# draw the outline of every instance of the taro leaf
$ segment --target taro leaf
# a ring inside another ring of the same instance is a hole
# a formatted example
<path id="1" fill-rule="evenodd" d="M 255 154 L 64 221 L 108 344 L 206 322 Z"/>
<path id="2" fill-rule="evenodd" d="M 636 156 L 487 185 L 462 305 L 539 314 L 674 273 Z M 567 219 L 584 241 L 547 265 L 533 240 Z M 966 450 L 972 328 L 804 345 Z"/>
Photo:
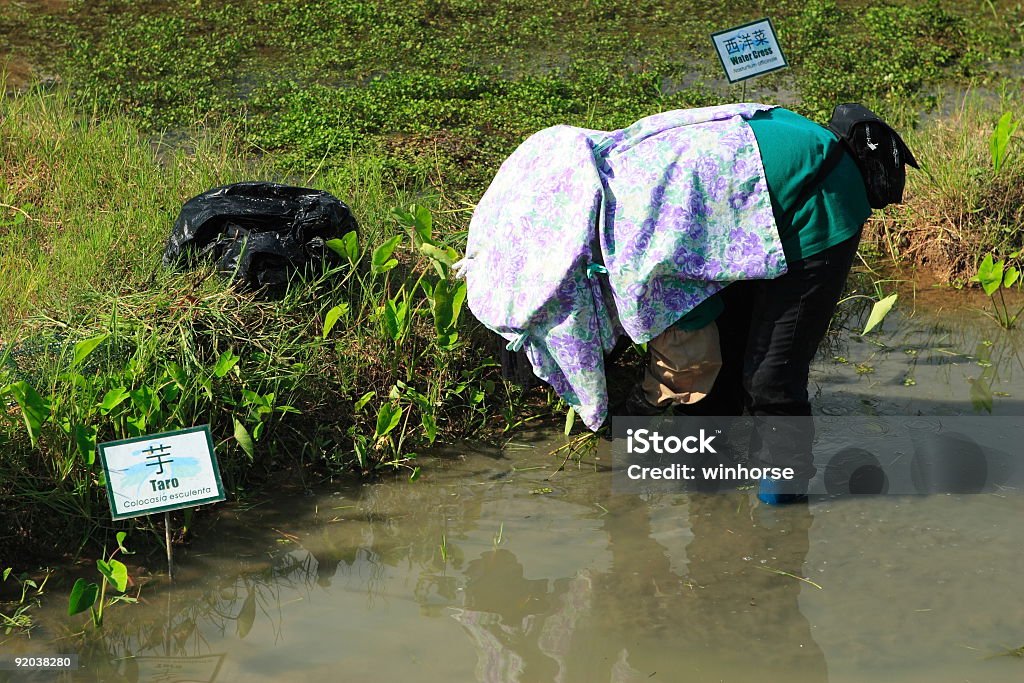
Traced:
<path id="1" fill-rule="evenodd" d="M 21 408 L 23 417 L 32 445 L 36 445 L 42 425 L 50 416 L 51 410 L 50 403 L 44 399 L 26 381 L 19 381 L 6 386 L 6 391 L 12 394 L 15 400 Z"/>
<path id="2" fill-rule="evenodd" d="M 866 324 L 862 334 L 863 335 L 867 334 L 881 323 L 897 301 L 898 294 L 893 294 L 874 303 Z"/>
<path id="3" fill-rule="evenodd" d="M 427 411 L 421 413 L 421 423 L 424 429 L 424 433 L 427 438 L 429 443 L 433 444 L 436 438 L 437 432 L 437 427 L 436 420 L 432 412 L 425 412 Z"/>
<path id="4" fill-rule="evenodd" d="M 367 447 L 367 443 L 364 437 L 357 437 L 353 443 L 354 450 L 359 466 L 365 470 L 367 465 L 367 459 L 366 455 Z"/>
<path id="5" fill-rule="evenodd" d="M 382 405 L 378 414 L 375 433 L 378 438 L 385 436 L 395 428 L 399 423 L 402 416 L 402 408 L 397 405 L 388 403 Z"/>
<path id="6" fill-rule="evenodd" d="M 94 583 L 88 582 L 81 578 L 76 580 L 70 594 L 68 605 L 68 616 L 72 616 L 85 611 L 94 606 L 98 594 L 99 586 Z"/>
<path id="7" fill-rule="evenodd" d="M 400 304 L 397 297 L 386 301 L 383 314 L 386 331 L 391 339 L 397 343 L 403 335 L 408 309 L 408 303 L 404 299 Z"/>
<path id="8" fill-rule="evenodd" d="M 253 626 L 256 614 L 256 597 L 254 588 L 249 588 L 248 594 L 243 604 L 240 612 L 237 618 L 237 633 L 240 639 L 244 639 L 248 634 Z"/>
<path id="9" fill-rule="evenodd" d="M 189 379 L 187 374 L 180 365 L 170 360 L 164 367 L 168 377 L 173 380 L 174 384 L 181 389 L 185 389 L 188 384 Z"/>
<path id="10" fill-rule="evenodd" d="M 109 414 L 115 408 L 126 400 L 130 395 L 128 391 L 125 387 L 117 387 L 106 392 L 99 406 L 100 410 L 104 415 Z"/>
<path id="11" fill-rule="evenodd" d="M 74 441 L 83 459 L 87 465 L 91 465 L 95 462 L 96 448 L 96 427 L 79 424 L 75 424 L 73 428 L 73 435 Z"/>
<path id="12" fill-rule="evenodd" d="M 345 257 L 349 262 L 354 264 L 359 258 L 360 253 L 359 249 L 357 236 L 355 232 L 349 232 L 339 239 L 331 239 L 326 242 L 326 246 L 339 255 Z"/>
<path id="13" fill-rule="evenodd" d="M 236 366 L 240 358 L 233 353 L 229 348 L 221 353 L 213 369 L 213 374 L 219 378 L 223 378 L 230 370 Z"/>
<path id="14" fill-rule="evenodd" d="M 411 475 L 410 473 L 409 481 L 412 482 L 416 481 L 420 477 L 421 470 L 419 466 L 413 468 Z"/>
<path id="15" fill-rule="evenodd" d="M 422 242 L 429 244 L 432 243 L 432 219 L 430 211 L 425 206 L 415 205 L 412 208 L 414 219 L 414 229 L 416 234 Z"/>
<path id="16" fill-rule="evenodd" d="M 359 411 L 376 395 L 376 391 L 369 391 L 357 400 L 354 405 L 354 411 L 357 412 Z"/>
<path id="17" fill-rule="evenodd" d="M 133 403 L 144 416 L 148 417 L 160 409 L 160 397 L 149 385 L 144 385 L 137 390 L 131 391 L 129 394 Z"/>
<path id="18" fill-rule="evenodd" d="M 236 418 L 233 418 L 234 424 L 234 437 L 242 449 L 248 456 L 250 460 L 254 460 L 254 441 L 243 423 Z"/>
<path id="19" fill-rule="evenodd" d="M 325 317 L 323 333 L 323 339 L 326 339 L 338 320 L 340 318 L 348 313 L 349 309 L 349 305 L 346 303 L 342 303 L 329 310 Z"/>
<path id="20" fill-rule="evenodd" d="M 453 248 L 441 248 L 429 243 L 424 243 L 420 245 L 419 249 L 422 254 L 435 261 L 437 261 L 449 267 L 455 263 L 458 259 L 458 254 Z"/>
<path id="21" fill-rule="evenodd" d="M 128 574 L 126 566 L 118 560 L 112 559 L 106 561 L 99 559 L 97 561 L 97 568 L 110 584 L 119 592 L 124 592 L 127 587 Z"/>
<path id="22" fill-rule="evenodd" d="M 566 417 L 564 427 L 564 434 L 567 438 L 570 434 L 574 425 L 576 416 L 576 412 L 573 407 L 569 407 Z"/>
<path id="23" fill-rule="evenodd" d="M 398 265 L 398 260 L 391 258 L 394 251 L 401 239 L 401 235 L 396 235 L 379 246 L 373 251 L 371 261 L 371 271 L 375 274 L 384 273 Z"/>
<path id="24" fill-rule="evenodd" d="M 131 554 L 124 545 L 124 542 L 127 536 L 127 532 L 121 531 L 117 532 L 115 536 L 118 547 L 121 552 L 127 554 Z"/>
<path id="25" fill-rule="evenodd" d="M 1018 282 L 1020 276 L 1020 272 L 1015 266 L 1010 266 L 1005 269 L 1003 284 L 1004 288 L 1009 288 Z"/>
<path id="26" fill-rule="evenodd" d="M 995 261 L 993 259 L 992 254 L 987 254 L 978 268 L 977 277 L 986 295 L 991 296 L 998 290 L 1001 285 L 1003 280 L 1004 264 L 1003 260 Z"/>
<path id="27" fill-rule="evenodd" d="M 994 130 L 990 137 L 989 142 L 990 153 L 993 165 L 994 173 L 999 173 L 1007 157 L 1007 149 L 1011 138 L 1019 125 L 1019 121 L 1013 121 L 1012 116 L 1012 112 L 1007 111 L 1000 117 Z"/>
<path id="28" fill-rule="evenodd" d="M 79 342 L 74 345 L 73 359 L 71 364 L 71 368 L 76 368 L 101 344 L 109 337 L 108 332 Z"/>
<path id="29" fill-rule="evenodd" d="M 9 567 L 5 569 L 4 570 L 2 576 L 2 580 L 5 581 L 7 580 L 13 568 Z"/>

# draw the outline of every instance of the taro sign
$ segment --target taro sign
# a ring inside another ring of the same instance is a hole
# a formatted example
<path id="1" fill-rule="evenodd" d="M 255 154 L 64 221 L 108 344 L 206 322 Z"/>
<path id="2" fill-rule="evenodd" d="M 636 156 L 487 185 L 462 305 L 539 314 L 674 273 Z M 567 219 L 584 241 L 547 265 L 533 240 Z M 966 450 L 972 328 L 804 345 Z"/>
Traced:
<path id="1" fill-rule="evenodd" d="M 208 425 L 99 444 L 98 449 L 105 472 L 108 497 L 114 520 L 121 519 L 195 506 L 225 500 L 223 487 Z"/>

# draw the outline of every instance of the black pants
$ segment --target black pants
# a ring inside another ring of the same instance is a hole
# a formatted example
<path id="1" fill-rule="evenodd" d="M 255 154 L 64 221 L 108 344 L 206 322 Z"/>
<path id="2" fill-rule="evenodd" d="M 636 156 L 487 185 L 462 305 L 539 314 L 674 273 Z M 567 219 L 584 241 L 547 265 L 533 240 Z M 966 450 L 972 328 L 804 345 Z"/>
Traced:
<path id="1" fill-rule="evenodd" d="M 843 289 L 860 240 L 860 232 L 855 236 L 820 253 L 790 264 L 787 273 L 773 280 L 756 280 L 733 283 L 722 291 L 725 308 L 718 320 L 723 366 L 709 396 L 686 410 L 688 414 L 713 415 L 740 415 L 745 413 L 758 418 L 786 416 L 786 420 L 762 422 L 756 432 L 761 442 L 752 444 L 752 457 L 762 465 L 794 468 L 798 478 L 809 479 L 815 471 L 811 449 L 814 433 L 808 393 L 809 367 L 826 332 Z"/>

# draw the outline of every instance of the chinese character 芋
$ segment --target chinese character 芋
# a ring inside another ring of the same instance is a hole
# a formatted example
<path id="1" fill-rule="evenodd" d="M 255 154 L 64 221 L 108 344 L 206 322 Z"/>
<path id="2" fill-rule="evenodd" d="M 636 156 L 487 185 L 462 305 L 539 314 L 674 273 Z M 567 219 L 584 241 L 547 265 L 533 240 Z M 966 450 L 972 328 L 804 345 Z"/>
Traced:
<path id="1" fill-rule="evenodd" d="M 755 46 L 756 45 L 767 45 L 770 43 L 767 39 L 766 34 L 764 30 L 759 29 L 759 30 L 754 31 L 753 36 Z"/>
<path id="2" fill-rule="evenodd" d="M 728 54 L 737 54 L 742 51 L 737 43 L 735 38 L 730 38 L 725 40 L 725 46 Z"/>
<path id="3" fill-rule="evenodd" d="M 170 451 L 170 447 L 162 444 L 159 446 L 153 446 L 141 452 L 147 453 L 146 457 L 147 461 L 156 458 L 156 462 L 147 462 L 146 466 L 155 466 L 160 467 L 156 473 L 159 475 L 164 473 L 163 465 L 174 461 L 169 458 L 165 460 L 163 458 L 167 455 L 166 451 Z"/>

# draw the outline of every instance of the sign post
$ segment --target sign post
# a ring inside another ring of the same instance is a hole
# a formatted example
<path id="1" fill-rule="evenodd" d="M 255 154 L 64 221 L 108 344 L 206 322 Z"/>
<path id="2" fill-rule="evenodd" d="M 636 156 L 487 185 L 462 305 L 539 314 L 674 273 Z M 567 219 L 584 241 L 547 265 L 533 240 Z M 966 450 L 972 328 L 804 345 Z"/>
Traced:
<path id="1" fill-rule="evenodd" d="M 209 427 L 205 425 L 181 430 L 98 444 L 97 448 L 104 468 L 108 497 L 113 519 L 118 520 L 160 512 L 164 512 L 169 579 L 173 572 L 169 511 L 226 500 Z"/>
<path id="2" fill-rule="evenodd" d="M 789 67 L 776 37 L 773 26 L 767 17 L 753 22 L 712 34 L 711 38 L 730 84 Z"/>

